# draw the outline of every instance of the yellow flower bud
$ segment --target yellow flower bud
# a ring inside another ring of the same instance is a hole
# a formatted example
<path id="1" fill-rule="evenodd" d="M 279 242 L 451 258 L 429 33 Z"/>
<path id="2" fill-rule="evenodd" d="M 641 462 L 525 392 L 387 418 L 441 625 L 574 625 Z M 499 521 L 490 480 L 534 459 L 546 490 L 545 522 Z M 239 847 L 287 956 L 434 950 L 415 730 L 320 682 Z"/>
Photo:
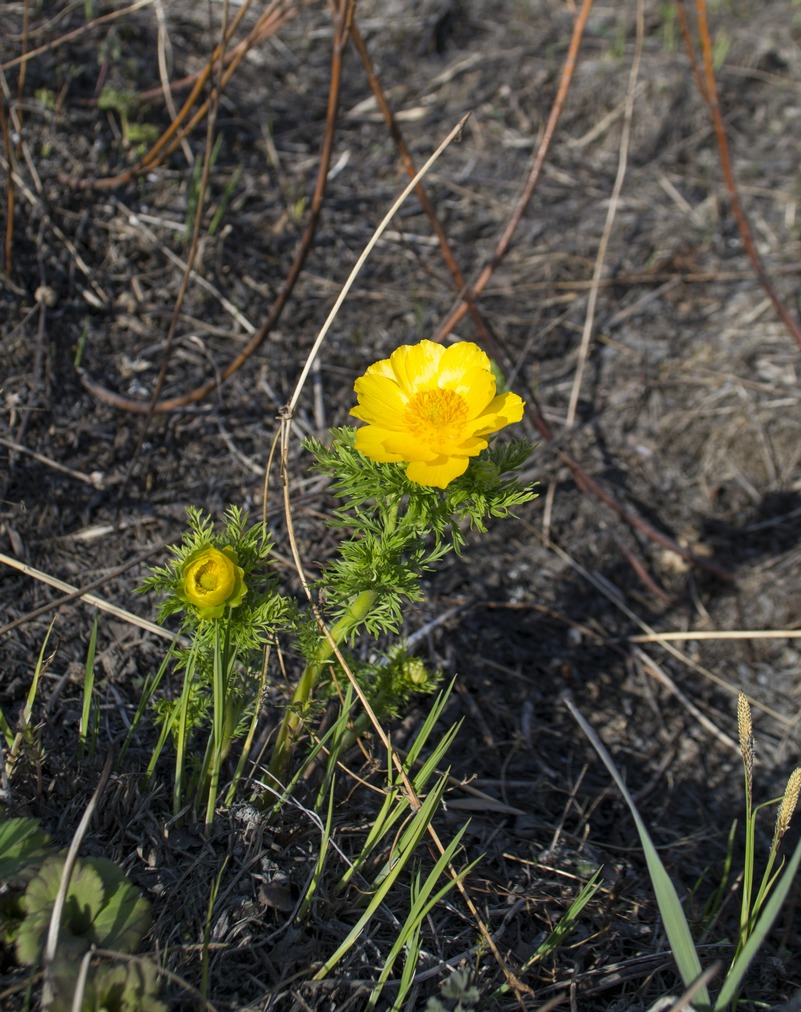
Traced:
<path id="1" fill-rule="evenodd" d="M 195 608 L 201 619 L 221 618 L 226 607 L 234 608 L 240 605 L 247 589 L 244 583 L 244 571 L 238 564 L 238 557 L 234 549 L 229 547 L 219 550 L 211 546 L 205 546 L 192 553 L 185 562 L 182 571 L 182 585 L 178 592 L 180 598 Z"/>

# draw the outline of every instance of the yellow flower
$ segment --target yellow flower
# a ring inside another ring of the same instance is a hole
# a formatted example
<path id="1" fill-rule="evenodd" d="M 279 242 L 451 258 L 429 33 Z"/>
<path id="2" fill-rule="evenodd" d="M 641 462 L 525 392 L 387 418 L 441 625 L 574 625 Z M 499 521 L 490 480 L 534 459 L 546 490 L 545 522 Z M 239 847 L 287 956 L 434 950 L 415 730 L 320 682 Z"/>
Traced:
<path id="1" fill-rule="evenodd" d="M 221 617 L 226 607 L 234 608 L 240 605 L 247 589 L 244 583 L 244 571 L 238 564 L 238 555 L 231 546 L 219 550 L 209 545 L 198 549 L 188 556 L 182 568 L 182 585 L 177 592 L 180 598 L 196 608 L 200 619 L 212 619 Z"/>
<path id="2" fill-rule="evenodd" d="M 407 461 L 407 477 L 418 484 L 444 488 L 467 469 L 470 460 L 488 446 L 486 436 L 523 417 L 524 402 L 514 393 L 496 394 L 496 383 L 488 356 L 472 342 L 460 342 L 448 347 L 425 340 L 418 344 L 400 346 L 389 358 L 373 364 L 354 384 L 359 403 L 350 413 L 368 424 L 356 432 L 356 447 L 368 457 L 379 462 Z"/>

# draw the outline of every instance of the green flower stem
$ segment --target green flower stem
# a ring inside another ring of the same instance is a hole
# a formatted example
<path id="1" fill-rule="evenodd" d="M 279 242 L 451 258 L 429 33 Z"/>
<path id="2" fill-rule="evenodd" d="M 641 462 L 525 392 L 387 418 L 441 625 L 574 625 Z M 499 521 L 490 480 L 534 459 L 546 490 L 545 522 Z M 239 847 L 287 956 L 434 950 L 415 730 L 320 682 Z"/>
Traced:
<path id="1" fill-rule="evenodd" d="M 211 828 L 218 791 L 223 748 L 223 736 L 226 701 L 226 678 L 228 646 L 228 631 L 226 631 L 225 646 L 224 651 L 220 640 L 219 624 L 215 628 L 212 687 L 213 694 L 212 746 L 211 751 L 211 764 L 205 821 L 206 829 Z"/>
<path id="2" fill-rule="evenodd" d="M 260 680 L 255 703 L 252 710 L 247 736 L 244 743 L 232 778 L 224 802 L 226 806 L 231 806 L 234 802 L 237 786 L 244 773 L 245 766 L 250 755 L 258 724 L 261 711 L 261 702 L 264 697 L 268 674 L 268 661 L 271 649 L 267 645 L 264 650 Z M 233 737 L 233 729 L 230 736 Z"/>
<path id="3" fill-rule="evenodd" d="M 173 795 L 173 807 L 174 815 L 178 814 L 184 802 L 184 768 L 187 733 L 187 717 L 192 684 L 194 679 L 196 656 L 194 647 L 187 661 L 178 712 L 178 725 L 175 748 L 175 775 Z"/>
<path id="4" fill-rule="evenodd" d="M 752 934 L 763 906 L 781 870 L 782 866 L 772 875 L 777 854 L 779 841 L 774 838 L 759 888 L 755 890 L 755 830 L 757 814 L 760 809 L 780 803 L 781 797 L 758 805 L 749 816 L 746 825 L 746 847 L 743 878 L 740 934 L 732 963 L 733 967 Z"/>
<path id="5" fill-rule="evenodd" d="M 332 656 L 333 650 L 332 644 L 326 636 L 321 640 L 314 658 L 306 667 L 299 681 L 283 719 L 276 741 L 269 772 L 281 783 L 285 778 L 291 756 L 293 742 L 301 726 L 301 712 L 308 703 L 325 666 Z M 366 618 L 378 598 L 378 590 L 365 590 L 358 594 L 351 602 L 346 612 L 330 630 L 331 639 L 337 646 Z"/>

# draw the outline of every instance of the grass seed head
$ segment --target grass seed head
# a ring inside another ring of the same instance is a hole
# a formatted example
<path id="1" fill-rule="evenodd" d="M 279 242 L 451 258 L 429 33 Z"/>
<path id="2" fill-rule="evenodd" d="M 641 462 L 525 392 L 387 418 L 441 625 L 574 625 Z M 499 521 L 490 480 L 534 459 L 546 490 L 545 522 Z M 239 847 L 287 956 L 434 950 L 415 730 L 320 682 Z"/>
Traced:
<path id="1" fill-rule="evenodd" d="M 738 696 L 737 714 L 740 745 L 745 770 L 747 787 L 750 802 L 755 750 L 755 743 L 754 739 L 750 705 L 745 694 L 741 691 Z"/>
<path id="2" fill-rule="evenodd" d="M 773 842 L 778 843 L 787 830 L 797 805 L 801 788 L 801 768 L 796 768 L 791 774 L 788 780 L 783 798 L 778 812 Z"/>

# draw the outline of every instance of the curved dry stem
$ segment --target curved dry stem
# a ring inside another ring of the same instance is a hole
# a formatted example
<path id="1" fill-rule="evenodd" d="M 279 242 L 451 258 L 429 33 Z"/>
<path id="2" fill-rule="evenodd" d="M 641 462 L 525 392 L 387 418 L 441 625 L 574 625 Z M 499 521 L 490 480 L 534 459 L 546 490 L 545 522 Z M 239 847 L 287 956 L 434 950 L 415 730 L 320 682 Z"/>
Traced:
<path id="1" fill-rule="evenodd" d="M 214 72 L 216 65 L 220 65 L 219 88 L 225 87 L 249 48 L 264 36 L 263 24 L 268 20 L 274 32 L 294 11 L 280 11 L 280 3 L 273 3 L 261 16 L 258 23 L 244 41 L 249 44 L 243 49 L 235 48 L 236 55 L 224 70 L 225 63 L 224 56 L 227 45 L 254 0 L 245 0 L 237 14 L 223 33 L 220 43 L 214 48 L 208 61 L 198 76 L 194 86 L 178 114 L 150 149 L 134 166 L 115 176 L 98 179 L 82 179 L 73 182 L 78 189 L 112 189 L 126 184 L 139 175 L 154 168 L 178 146 L 194 127 L 207 113 L 211 99 L 207 99 L 191 117 L 190 113 L 204 86 Z"/>
<path id="2" fill-rule="evenodd" d="M 218 80 L 209 99 L 206 138 L 201 175 L 198 185 L 196 206 L 189 248 L 179 288 L 171 316 L 159 370 L 147 413 L 140 428 L 136 444 L 127 467 L 119 495 L 123 496 L 147 433 L 148 427 L 166 380 L 168 366 L 172 356 L 176 332 L 197 254 L 204 206 L 209 183 L 214 145 L 214 132 L 217 120 L 218 100 L 222 92 L 222 82 Z M 228 25 L 225 20 L 228 8 L 226 3 L 224 9 L 219 48 L 224 55 L 225 40 L 229 37 Z M 223 63 L 221 58 L 219 73 L 221 77 Z"/>
<path id="3" fill-rule="evenodd" d="M 140 9 L 153 4 L 155 0 L 137 0 L 127 7 L 118 9 L 93 19 L 50 42 L 36 48 L 28 50 L 19 56 L 0 64 L 0 70 L 5 71 L 24 64 L 41 55 L 74 40 L 104 24 L 124 17 Z M 63 17 L 63 11 L 47 22 L 48 26 Z"/>
<path id="4" fill-rule="evenodd" d="M 92 817 L 111 775 L 114 753 L 111 749 L 108 754 L 96 788 L 83 814 L 67 852 L 58 892 L 54 903 L 42 959 L 44 970 L 44 985 L 42 999 L 43 1005 L 46 1009 L 52 1002 L 54 995 L 54 985 L 52 975 L 52 965 L 55 959 L 62 916 L 72 874 L 80 847 Z"/>
<path id="5" fill-rule="evenodd" d="M 472 321 L 485 344 L 491 349 L 496 343 L 469 293 L 468 285 L 457 263 L 446 234 L 436 214 L 422 181 L 415 186 L 415 193 L 439 243 L 442 256 L 460 294 L 465 298 Z M 410 178 L 417 178 L 417 170 L 396 118 L 387 100 L 373 65 L 366 45 L 355 22 L 351 34 L 351 39 L 360 57 L 374 97 L 406 171 Z"/>
<path id="6" fill-rule="evenodd" d="M 428 172 L 446 148 L 459 136 L 470 114 L 463 116 L 401 193 L 378 226 L 354 265 L 317 337 L 305 363 L 287 408 L 288 415 L 291 417 L 314 361 L 330 328 L 362 267 L 377 242 L 409 195 Z"/>

